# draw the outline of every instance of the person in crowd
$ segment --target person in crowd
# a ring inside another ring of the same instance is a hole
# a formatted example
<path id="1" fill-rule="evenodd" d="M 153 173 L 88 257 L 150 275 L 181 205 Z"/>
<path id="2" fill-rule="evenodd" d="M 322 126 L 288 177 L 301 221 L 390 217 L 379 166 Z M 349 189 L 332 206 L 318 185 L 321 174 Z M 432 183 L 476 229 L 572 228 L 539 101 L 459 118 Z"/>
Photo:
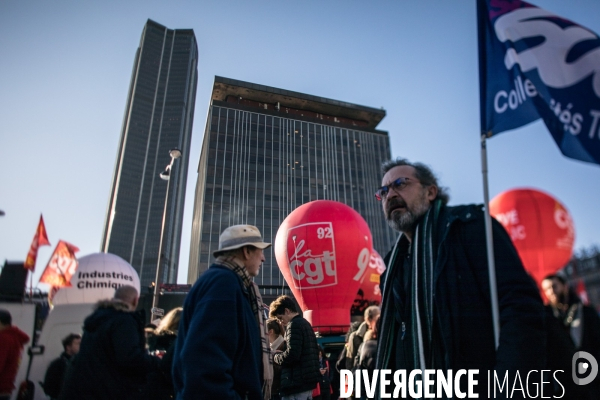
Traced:
<path id="1" fill-rule="evenodd" d="M 365 310 L 369 305 L 369 301 L 365 299 L 364 298 L 364 293 L 362 289 L 359 289 L 351 307 L 351 315 L 354 316 L 359 316 L 359 317 L 363 315 Z"/>
<path id="2" fill-rule="evenodd" d="M 343 369 L 347 369 L 347 362 L 348 344 L 353 333 L 357 331 L 362 324 L 362 322 L 358 321 L 353 321 L 350 325 L 348 331 L 346 332 L 344 340 L 345 342 L 344 346 L 342 350 L 339 354 L 335 365 L 335 369 L 339 372 Z"/>
<path id="3" fill-rule="evenodd" d="M 558 375 L 562 386 L 553 385 L 553 395 L 568 400 L 572 399 L 583 400 L 600 399 L 600 376 L 593 380 L 589 385 L 578 385 L 571 379 L 573 372 L 573 358 L 576 352 L 583 351 L 592 355 L 600 363 L 600 318 L 594 308 L 583 304 L 579 298 L 569 286 L 564 276 L 554 274 L 545 277 L 541 284 L 543 292 L 548 300 L 546 307 L 547 349 L 548 369 L 553 371 L 564 370 L 562 374 Z"/>
<path id="4" fill-rule="evenodd" d="M 497 375 L 503 377 L 508 373 L 508 381 L 512 382 L 532 370 L 543 370 L 545 363 L 545 335 L 542 302 L 536 286 L 525 270 L 508 234 L 496 220 L 492 221 L 493 244 L 497 293 L 499 308 L 499 345 L 496 349 L 489 282 L 484 214 L 481 206 L 471 205 L 449 207 L 447 190 L 439 185 L 435 176 L 429 167 L 421 163 L 412 163 L 405 159 L 395 159 L 382 164 L 383 182 L 374 195 L 381 203 L 384 216 L 391 228 L 401 233 L 393 248 L 384 259 L 387 267 L 382 277 L 382 300 L 376 369 L 406 370 L 423 369 L 449 370 L 474 369 L 481 371 L 496 371 Z M 483 373 L 474 389 L 481 399 L 487 397 L 487 376 Z M 515 392 L 513 398 L 521 396 L 523 392 Z"/>
<path id="5" fill-rule="evenodd" d="M 269 315 L 280 320 L 286 329 L 285 335 L 286 347 L 285 351 L 276 353 L 273 358 L 274 363 L 282 367 L 280 392 L 283 400 L 308 400 L 312 398 L 312 392 L 321 378 L 318 356 L 318 347 L 315 334 L 309 322 L 300 315 L 293 299 L 285 295 L 279 297 L 271 303 Z"/>
<path id="6" fill-rule="evenodd" d="M 379 321 L 380 315 L 378 315 L 374 318 L 374 322 L 371 329 L 366 332 L 357 352 L 354 367 L 354 371 L 359 370 L 364 370 L 368 371 L 368 376 L 372 378 L 375 367 L 377 347 L 377 338 Z M 361 399 L 366 399 L 366 393 L 364 389 L 361 392 Z"/>
<path id="7" fill-rule="evenodd" d="M 185 300 L 173 361 L 173 379 L 177 399 L 243 399 L 254 400 L 269 399 L 273 375 L 272 363 L 263 312 L 263 303 L 257 286 L 252 279 L 258 275 L 261 265 L 265 260 L 263 250 L 272 245 L 263 241 L 261 234 L 257 227 L 249 225 L 235 225 L 225 229 L 220 236 L 218 250 L 213 253 L 216 259 L 195 283 Z"/>
<path id="8" fill-rule="evenodd" d="M 317 387 L 313 391 L 313 400 L 330 400 L 332 392 L 329 362 L 325 352 L 323 348 L 318 344 L 319 358 L 319 371 L 321 375 L 320 381 L 317 383 Z"/>
<path id="9" fill-rule="evenodd" d="M 362 322 L 358 321 L 353 321 L 350 325 L 344 339 L 345 343 L 344 346 L 340 352 L 337 359 L 334 372 L 332 375 L 332 382 L 338 382 L 340 378 L 340 374 L 342 369 L 348 369 L 347 361 L 348 347 L 349 340 L 353 333 L 357 331 L 362 324 Z M 334 395 L 337 394 L 340 388 L 336 385 L 333 385 Z M 344 383 L 347 384 L 347 382 Z"/>
<path id="10" fill-rule="evenodd" d="M 147 347 L 149 348 L 150 344 L 156 343 L 155 342 L 154 335 L 157 327 L 158 326 L 152 323 L 149 323 L 144 326 L 144 331 Z"/>
<path id="11" fill-rule="evenodd" d="M 271 352 L 274 354 L 277 352 L 283 352 L 287 346 L 283 334 L 284 330 L 280 322 L 275 318 L 269 318 L 267 321 L 267 328 Z M 271 400 L 281 400 L 281 395 L 279 395 L 279 391 L 281 378 L 281 366 L 277 364 L 273 364 L 273 382 L 271 390 Z"/>
<path id="12" fill-rule="evenodd" d="M 148 400 L 167 400 L 171 399 L 175 396 L 172 377 L 173 355 L 180 321 L 183 310 L 183 307 L 177 307 L 168 312 L 161 321 L 148 340 L 149 344 L 149 349 L 151 353 L 161 358 L 159 370 L 149 374 L 148 381 L 147 393 L 145 397 Z"/>
<path id="13" fill-rule="evenodd" d="M 346 369 L 352 370 L 354 367 L 355 361 L 359 347 L 363 341 L 365 335 L 368 331 L 373 330 L 376 318 L 380 315 L 380 307 L 374 305 L 367 307 L 364 311 L 364 320 L 359 327 L 356 332 L 351 334 L 347 343 L 346 360 Z"/>
<path id="14" fill-rule="evenodd" d="M 161 351 L 166 351 L 174 343 L 177 336 L 179 324 L 182 316 L 183 308 L 181 307 L 177 307 L 168 312 L 161 321 L 157 327 L 153 330 L 152 334 L 148 339 L 148 347 L 150 352 Z"/>
<path id="15" fill-rule="evenodd" d="M 17 327 L 12 325 L 12 317 L 9 311 L 4 309 L 0 309 L 0 400 L 6 400 L 10 399 L 12 393 L 15 388 L 15 380 L 20 362 L 24 345 L 29 342 L 29 336 Z"/>
<path id="16" fill-rule="evenodd" d="M 46 372 L 43 384 L 44 393 L 49 396 L 53 400 L 58 399 L 60 393 L 62 388 L 65 373 L 73 357 L 79 352 L 81 341 L 81 335 L 76 333 L 71 333 L 62 340 L 63 351 L 60 356 L 51 362 Z"/>
<path id="17" fill-rule="evenodd" d="M 150 356 L 145 349 L 144 318 L 142 314 L 135 311 L 138 304 L 138 292 L 134 287 L 125 285 L 116 289 L 113 299 L 99 301 L 93 313 L 85 319 L 79 353 L 73 358 L 69 366 L 59 399 L 68 400 L 93 399 L 120 400 L 134 400 L 143 398 L 143 392 L 148 374 L 158 369 L 159 358 Z"/>

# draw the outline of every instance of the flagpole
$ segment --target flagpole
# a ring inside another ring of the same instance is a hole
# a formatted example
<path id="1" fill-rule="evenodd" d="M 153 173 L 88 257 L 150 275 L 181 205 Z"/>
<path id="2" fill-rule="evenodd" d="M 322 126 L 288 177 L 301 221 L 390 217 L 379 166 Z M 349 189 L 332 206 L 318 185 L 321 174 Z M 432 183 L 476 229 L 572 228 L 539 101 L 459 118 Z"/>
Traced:
<path id="1" fill-rule="evenodd" d="M 500 332 L 499 311 L 496 278 L 492 228 L 492 223 L 489 208 L 489 197 L 488 176 L 487 153 L 486 141 L 488 136 L 491 136 L 491 132 L 487 132 L 486 98 L 487 84 L 486 31 L 487 7 L 484 0 L 476 0 L 479 68 L 480 105 L 481 145 L 481 156 L 484 198 L 485 212 L 484 217 L 485 223 L 489 284 L 494 333 L 495 346 L 498 350 Z"/>
<path id="2" fill-rule="evenodd" d="M 499 311 L 497 290 L 495 264 L 493 242 L 492 223 L 489 206 L 488 168 L 487 163 L 487 155 L 486 136 L 484 133 L 481 137 L 481 155 L 485 212 L 486 245 L 487 251 L 488 269 L 492 315 L 493 319 L 494 335 L 496 350 L 499 346 L 500 327 L 499 322 Z"/>

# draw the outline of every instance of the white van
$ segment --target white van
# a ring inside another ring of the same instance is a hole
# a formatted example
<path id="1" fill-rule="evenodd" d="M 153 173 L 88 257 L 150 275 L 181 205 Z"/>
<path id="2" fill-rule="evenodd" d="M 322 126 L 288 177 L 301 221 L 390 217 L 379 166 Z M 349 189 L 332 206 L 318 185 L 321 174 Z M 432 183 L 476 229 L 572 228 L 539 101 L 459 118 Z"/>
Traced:
<path id="1" fill-rule="evenodd" d="M 47 368 L 52 361 L 60 356 L 63 350 L 62 340 L 71 333 L 82 333 L 83 322 L 93 311 L 95 304 L 63 304 L 55 306 L 48 315 L 35 346 L 31 346 L 35 333 L 36 305 L 31 303 L 0 303 L 0 307 L 9 311 L 13 319 L 13 325 L 18 327 L 30 336 L 30 342 L 25 347 L 22 360 L 14 383 L 18 390 L 20 384 L 25 380 L 30 361 L 31 365 L 28 380 L 34 383 L 34 400 L 47 400 L 40 382 L 43 382 Z M 16 400 L 18 394 L 16 389 L 12 395 L 11 400 Z"/>
<path id="2" fill-rule="evenodd" d="M 31 367 L 29 376 L 29 380 L 35 384 L 34 395 L 34 400 L 47 400 L 48 398 L 44 393 L 43 389 L 40 383 L 44 381 L 45 374 L 49 364 L 63 352 L 62 341 L 65 337 L 72 333 L 82 334 L 84 319 L 92 313 L 95 304 L 64 304 L 55 306 L 49 314 L 45 322 L 37 343 L 32 352 Z"/>

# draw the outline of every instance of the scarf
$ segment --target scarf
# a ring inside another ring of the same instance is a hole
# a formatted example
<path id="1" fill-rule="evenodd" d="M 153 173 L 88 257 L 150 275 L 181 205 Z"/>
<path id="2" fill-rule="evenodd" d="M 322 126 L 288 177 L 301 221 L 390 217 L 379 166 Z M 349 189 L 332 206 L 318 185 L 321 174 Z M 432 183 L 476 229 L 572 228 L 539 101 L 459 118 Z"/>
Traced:
<path id="1" fill-rule="evenodd" d="M 263 382 L 263 398 L 267 400 L 271 398 L 271 388 L 273 380 L 273 372 L 271 352 L 265 322 L 266 318 L 264 312 L 266 306 L 263 302 L 257 285 L 253 282 L 246 269 L 237 263 L 235 257 L 228 257 L 220 256 L 216 259 L 215 264 L 232 270 L 242 281 L 248 292 L 250 305 L 259 327 L 259 332 L 261 340 L 261 346 L 263 373 L 262 372 Z"/>
<path id="2" fill-rule="evenodd" d="M 434 279 L 433 275 L 436 256 L 435 230 L 440 212 L 441 200 L 436 200 L 416 227 L 412 243 L 413 249 L 411 289 L 411 301 L 414 306 L 411 310 L 412 344 L 414 351 L 414 364 L 417 369 L 422 369 L 440 367 L 433 362 L 436 358 L 433 332 L 434 314 L 433 294 L 434 290 Z"/>
<path id="3" fill-rule="evenodd" d="M 281 334 L 274 342 L 270 344 L 270 347 L 273 352 L 277 350 L 281 344 L 286 340 L 284 338 Z"/>
<path id="4" fill-rule="evenodd" d="M 436 243 L 434 243 L 435 229 L 437 225 L 442 204 L 440 200 L 435 200 L 433 204 L 417 226 L 412 243 L 413 254 L 411 288 L 411 302 L 416 306 L 411 309 L 412 327 L 411 334 L 415 357 L 414 362 L 415 367 L 420 369 L 431 368 L 432 360 L 434 359 L 432 342 L 433 338 L 433 301 L 432 297 L 434 280 L 433 274 L 436 258 Z M 400 241 L 403 235 L 400 235 L 392 250 L 385 275 L 382 295 L 379 340 L 377 351 L 376 368 L 381 369 L 389 368 L 395 342 L 399 327 L 395 319 L 395 310 L 393 290 L 393 284 Z"/>

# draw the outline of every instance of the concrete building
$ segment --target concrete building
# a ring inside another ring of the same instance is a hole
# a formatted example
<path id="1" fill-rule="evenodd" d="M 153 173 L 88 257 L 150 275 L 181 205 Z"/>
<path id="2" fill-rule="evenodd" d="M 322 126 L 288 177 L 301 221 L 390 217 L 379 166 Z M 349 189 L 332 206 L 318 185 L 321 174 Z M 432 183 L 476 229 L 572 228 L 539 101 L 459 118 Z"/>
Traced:
<path id="1" fill-rule="evenodd" d="M 212 252 L 218 248 L 219 234 L 228 226 L 236 224 L 252 224 L 260 228 L 266 241 L 274 241 L 278 228 L 287 215 L 301 204 L 320 199 L 336 200 L 351 206 L 363 216 L 370 226 L 376 250 L 384 255 L 391 246 L 396 235 L 387 225 L 382 215 L 380 204 L 375 200 L 374 194 L 381 180 L 380 163 L 391 157 L 388 133 L 375 128 L 385 115 L 385 110 L 367 107 L 295 92 L 219 77 L 215 77 L 198 170 L 191 240 L 188 283 L 193 283 L 208 267 L 213 260 Z M 265 250 L 266 261 L 256 281 L 267 300 L 280 294 L 289 292 L 275 260 L 274 249 Z"/>
<path id="2" fill-rule="evenodd" d="M 198 169 L 190 250 L 188 283 L 192 283 L 208 268 L 213 258 L 212 254 L 218 247 L 220 233 L 228 226 L 238 224 L 258 225 L 266 241 L 274 241 L 279 225 L 296 207 L 313 200 L 324 199 L 340 201 L 352 207 L 363 216 L 371 228 L 375 249 L 384 255 L 394 242 L 396 235 L 387 225 L 381 213 L 381 206 L 373 196 L 381 181 L 380 163 L 390 158 L 390 147 L 388 133 L 374 129 L 386 114 L 384 110 L 361 106 L 340 101 L 219 77 L 215 78 Z M 256 281 L 266 301 L 289 291 L 276 263 L 273 247 L 265 251 L 266 260 Z"/>

